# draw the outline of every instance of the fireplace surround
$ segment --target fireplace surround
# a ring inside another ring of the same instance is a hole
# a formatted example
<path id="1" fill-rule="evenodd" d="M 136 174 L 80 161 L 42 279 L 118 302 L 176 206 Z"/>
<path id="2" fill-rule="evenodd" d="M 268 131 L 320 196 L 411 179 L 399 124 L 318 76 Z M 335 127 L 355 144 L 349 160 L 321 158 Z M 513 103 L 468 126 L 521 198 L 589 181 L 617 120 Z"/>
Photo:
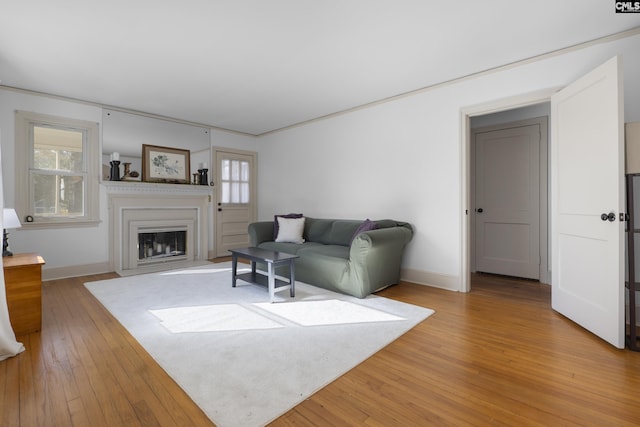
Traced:
<path id="1" fill-rule="evenodd" d="M 118 183 L 110 183 L 106 185 L 109 210 L 110 265 L 112 270 L 122 275 L 128 275 L 184 267 L 207 261 L 209 226 L 208 216 L 212 188 L 182 184 Z M 153 240 L 150 235 L 157 235 Z"/>

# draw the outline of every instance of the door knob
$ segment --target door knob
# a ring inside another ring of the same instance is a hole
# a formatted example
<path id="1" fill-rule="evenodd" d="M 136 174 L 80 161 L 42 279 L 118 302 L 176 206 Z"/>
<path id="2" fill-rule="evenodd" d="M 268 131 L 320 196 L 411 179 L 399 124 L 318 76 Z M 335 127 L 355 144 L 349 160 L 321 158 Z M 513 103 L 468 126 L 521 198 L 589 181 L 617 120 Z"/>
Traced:
<path id="1" fill-rule="evenodd" d="M 616 217 L 615 213 L 611 212 L 609 213 L 602 213 L 601 216 L 601 220 L 603 221 L 607 221 L 611 222 L 615 221 Z"/>
<path id="2" fill-rule="evenodd" d="M 483 208 L 480 208 L 476 209 L 476 212 L 481 213 L 483 213 Z"/>

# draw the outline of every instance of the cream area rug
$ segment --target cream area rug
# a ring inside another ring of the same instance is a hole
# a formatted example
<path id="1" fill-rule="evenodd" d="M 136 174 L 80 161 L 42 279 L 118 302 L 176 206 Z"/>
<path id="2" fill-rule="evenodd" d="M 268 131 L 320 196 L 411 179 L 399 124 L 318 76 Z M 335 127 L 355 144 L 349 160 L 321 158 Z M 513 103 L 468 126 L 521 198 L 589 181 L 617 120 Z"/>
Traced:
<path id="1" fill-rule="evenodd" d="M 432 314 L 432 310 L 376 296 L 358 299 L 297 282 L 295 297 L 290 299 L 288 291 L 276 294 L 276 301 L 270 304 L 267 289 L 238 280 L 236 289 L 231 287 L 230 262 L 186 269 L 86 283 L 88 290 L 103 304 L 218 426 L 262 426 L 278 417 L 397 338 Z"/>

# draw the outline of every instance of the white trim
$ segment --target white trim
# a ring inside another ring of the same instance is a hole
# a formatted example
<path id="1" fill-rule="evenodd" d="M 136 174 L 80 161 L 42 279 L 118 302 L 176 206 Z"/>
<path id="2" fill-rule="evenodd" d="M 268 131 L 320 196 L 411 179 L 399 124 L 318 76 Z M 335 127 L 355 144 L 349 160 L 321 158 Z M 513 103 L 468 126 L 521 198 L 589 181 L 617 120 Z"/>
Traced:
<path id="1" fill-rule="evenodd" d="M 460 278 L 455 276 L 445 275 L 437 273 L 412 269 L 403 269 L 401 271 L 401 281 L 408 282 L 453 291 L 458 291 L 460 288 Z"/>
<path id="2" fill-rule="evenodd" d="M 68 266 L 52 268 L 43 267 L 42 272 L 42 280 L 44 281 L 62 279 L 66 278 L 84 276 L 108 273 L 113 271 L 107 262 L 102 263 L 84 264 L 85 265 Z"/>
<path id="3" fill-rule="evenodd" d="M 103 181 L 101 185 L 105 188 L 108 194 L 120 193 L 121 194 L 168 194 L 211 195 L 213 191 L 214 187 L 201 185 L 179 184 L 152 183 L 146 182 L 123 181 Z"/>

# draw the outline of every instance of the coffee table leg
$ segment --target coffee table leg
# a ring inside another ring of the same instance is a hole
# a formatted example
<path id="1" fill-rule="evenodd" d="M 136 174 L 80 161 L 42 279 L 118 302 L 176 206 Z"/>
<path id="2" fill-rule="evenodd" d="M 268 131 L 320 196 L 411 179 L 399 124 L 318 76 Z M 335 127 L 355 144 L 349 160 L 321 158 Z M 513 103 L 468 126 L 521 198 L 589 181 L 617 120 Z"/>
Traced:
<path id="1" fill-rule="evenodd" d="M 290 262 L 290 296 L 293 297 L 295 296 L 295 272 L 294 263 L 292 259 Z"/>
<path id="2" fill-rule="evenodd" d="M 236 280 L 237 262 L 237 257 L 234 253 L 232 256 L 232 287 L 236 287 Z"/>
<path id="3" fill-rule="evenodd" d="M 271 262 L 267 262 L 268 268 L 268 287 L 270 299 L 271 304 L 272 303 L 274 302 L 275 290 L 275 274 L 274 270 L 273 265 Z"/>

